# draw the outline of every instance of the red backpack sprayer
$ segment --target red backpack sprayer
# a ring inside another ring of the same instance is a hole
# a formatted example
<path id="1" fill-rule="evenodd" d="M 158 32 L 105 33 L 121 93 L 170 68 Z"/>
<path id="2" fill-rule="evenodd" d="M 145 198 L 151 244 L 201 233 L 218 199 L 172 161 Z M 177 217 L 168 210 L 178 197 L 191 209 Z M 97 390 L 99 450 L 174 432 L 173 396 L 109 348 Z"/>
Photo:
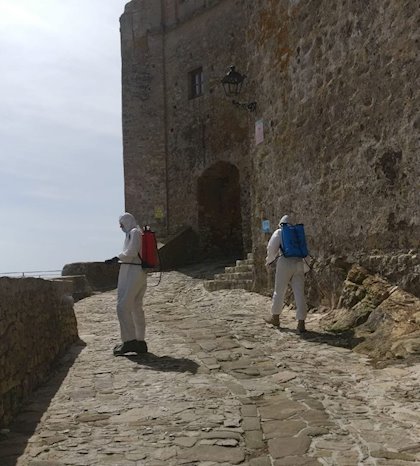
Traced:
<path id="1" fill-rule="evenodd" d="M 111 264 L 112 263 L 116 263 L 141 266 L 145 271 L 159 271 L 160 273 L 159 279 L 157 284 L 151 286 L 155 286 L 159 285 L 162 276 L 161 263 L 158 250 L 156 237 L 150 226 L 146 225 L 141 232 L 141 236 L 139 239 L 141 242 L 141 254 L 139 251 L 138 256 L 141 262 L 142 263 L 126 262 L 119 262 L 119 258 L 115 257 L 111 259 L 105 261 L 105 263 Z"/>
<path id="2" fill-rule="evenodd" d="M 151 286 L 159 286 L 162 276 L 161 266 L 155 232 L 151 228 L 149 225 L 145 225 L 141 234 L 141 254 L 139 253 L 138 255 L 141 261 L 141 265 L 143 269 L 159 269 L 158 271 L 160 272 L 159 279 L 157 284 Z"/>
<path id="3" fill-rule="evenodd" d="M 157 268 L 160 264 L 157 243 L 155 233 L 152 231 L 150 226 L 146 225 L 143 229 L 142 236 L 141 235 L 142 251 L 138 255 L 142 263 L 142 268 Z"/>

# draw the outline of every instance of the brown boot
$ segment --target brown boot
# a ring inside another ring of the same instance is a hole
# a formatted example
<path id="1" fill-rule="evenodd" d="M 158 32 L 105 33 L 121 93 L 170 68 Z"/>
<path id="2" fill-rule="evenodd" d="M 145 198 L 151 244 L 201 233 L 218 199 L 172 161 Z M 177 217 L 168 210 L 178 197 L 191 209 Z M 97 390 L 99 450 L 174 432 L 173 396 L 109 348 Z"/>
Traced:
<path id="1" fill-rule="evenodd" d="M 306 332 L 305 323 L 305 321 L 303 320 L 298 320 L 297 330 L 299 334 Z"/>
<path id="2" fill-rule="evenodd" d="M 279 320 L 279 316 L 278 314 L 274 314 L 269 317 L 265 317 L 264 320 L 267 323 L 272 325 L 276 327 L 279 327 L 280 325 Z"/>

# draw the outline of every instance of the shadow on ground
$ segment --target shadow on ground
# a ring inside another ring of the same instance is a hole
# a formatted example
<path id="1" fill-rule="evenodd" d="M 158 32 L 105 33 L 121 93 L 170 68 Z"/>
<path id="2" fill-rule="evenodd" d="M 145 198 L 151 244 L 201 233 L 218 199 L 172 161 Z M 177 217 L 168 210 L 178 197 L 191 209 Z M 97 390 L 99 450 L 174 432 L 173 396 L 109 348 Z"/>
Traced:
<path id="1" fill-rule="evenodd" d="M 361 338 L 355 338 L 353 332 L 348 332 L 336 334 L 328 333 L 322 333 L 314 331 L 309 330 L 304 333 L 300 335 L 301 338 L 311 342 L 318 343 L 327 344 L 331 346 L 347 348 L 348 349 L 352 349 L 359 344 L 365 339 Z"/>
<path id="2" fill-rule="evenodd" d="M 81 339 L 69 348 L 65 356 L 59 359 L 52 369 L 49 378 L 33 392 L 10 424 L 0 432 L 0 466 L 15 466 L 18 458 L 22 455 L 30 438 L 33 434 L 44 413 L 48 408 L 51 401 L 60 387 L 73 363 L 86 345 Z"/>
<path id="3" fill-rule="evenodd" d="M 124 356 L 128 359 L 147 369 L 164 372 L 189 372 L 192 374 L 196 374 L 199 367 L 199 364 L 194 361 L 187 358 L 176 358 L 169 356 L 159 356 L 149 352 L 150 353 L 139 355 L 132 355 Z M 140 371 L 140 367 L 134 369 Z"/>
<path id="4" fill-rule="evenodd" d="M 301 334 L 299 334 L 295 328 L 281 327 L 275 331 L 282 333 L 290 333 L 299 335 L 301 339 L 314 343 L 327 344 L 331 346 L 344 348 L 352 350 L 356 346 L 361 343 L 365 339 L 354 337 L 353 332 L 340 333 L 338 334 L 308 330 Z"/>
<path id="5" fill-rule="evenodd" d="M 364 338 L 358 338 L 354 336 L 354 332 L 352 331 L 340 333 L 336 333 L 317 331 L 307 329 L 304 333 L 300 334 L 297 332 L 296 328 L 281 327 L 276 329 L 276 331 L 282 333 L 289 333 L 298 335 L 302 339 L 314 343 L 325 344 L 336 347 L 340 347 L 345 348 L 351 350 L 358 345 L 364 341 Z"/>
<path id="6" fill-rule="evenodd" d="M 199 263 L 190 265 L 176 269 L 181 273 L 188 276 L 192 277 L 192 278 L 208 280 L 213 279 L 215 274 L 224 272 L 225 267 L 235 265 L 235 259 L 228 258 L 224 259 L 212 260 L 207 261 L 205 260 Z"/>

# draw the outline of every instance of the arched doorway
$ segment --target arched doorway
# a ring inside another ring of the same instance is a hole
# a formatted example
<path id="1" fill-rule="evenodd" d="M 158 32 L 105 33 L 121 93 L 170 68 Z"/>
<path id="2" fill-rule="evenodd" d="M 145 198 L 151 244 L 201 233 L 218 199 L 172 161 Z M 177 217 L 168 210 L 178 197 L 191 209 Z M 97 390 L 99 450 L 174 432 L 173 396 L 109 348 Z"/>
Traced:
<path id="1" fill-rule="evenodd" d="M 198 221 L 201 249 L 206 256 L 235 258 L 242 257 L 243 249 L 242 227 L 239 172 L 235 165 L 225 162 L 218 162 L 205 171 L 198 181 Z"/>

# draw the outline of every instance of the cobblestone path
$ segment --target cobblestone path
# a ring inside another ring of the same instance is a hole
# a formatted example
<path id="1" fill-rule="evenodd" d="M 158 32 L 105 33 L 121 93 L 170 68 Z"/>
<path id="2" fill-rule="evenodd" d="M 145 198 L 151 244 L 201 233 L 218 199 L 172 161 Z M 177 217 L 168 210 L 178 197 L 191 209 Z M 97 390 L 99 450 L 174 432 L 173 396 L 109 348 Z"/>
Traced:
<path id="1" fill-rule="evenodd" d="M 143 357 L 113 357 L 112 348 L 118 341 L 118 327 L 115 314 L 116 292 L 95 295 L 76 304 L 80 336 L 85 344 L 73 347 L 50 382 L 37 391 L 0 445 L 0 466 L 112 465 L 116 466 L 227 465 L 241 464 L 250 466 L 287 465 L 420 465 L 420 365 L 373 368 L 366 358 L 340 346 L 337 338 L 317 332 L 315 313 L 308 320 L 309 333 L 304 339 L 296 335 L 292 311 L 285 312 L 282 322 L 284 329 L 279 331 L 265 324 L 261 318 L 269 311 L 270 303 L 267 297 L 239 290 L 227 290 L 210 293 L 203 288 L 202 280 L 190 268 L 187 275 L 177 272 L 165 273 L 159 287 L 150 286 L 146 294 L 147 336 L 150 354 Z M 156 276 L 151 276 L 148 284 L 156 283 Z"/>

